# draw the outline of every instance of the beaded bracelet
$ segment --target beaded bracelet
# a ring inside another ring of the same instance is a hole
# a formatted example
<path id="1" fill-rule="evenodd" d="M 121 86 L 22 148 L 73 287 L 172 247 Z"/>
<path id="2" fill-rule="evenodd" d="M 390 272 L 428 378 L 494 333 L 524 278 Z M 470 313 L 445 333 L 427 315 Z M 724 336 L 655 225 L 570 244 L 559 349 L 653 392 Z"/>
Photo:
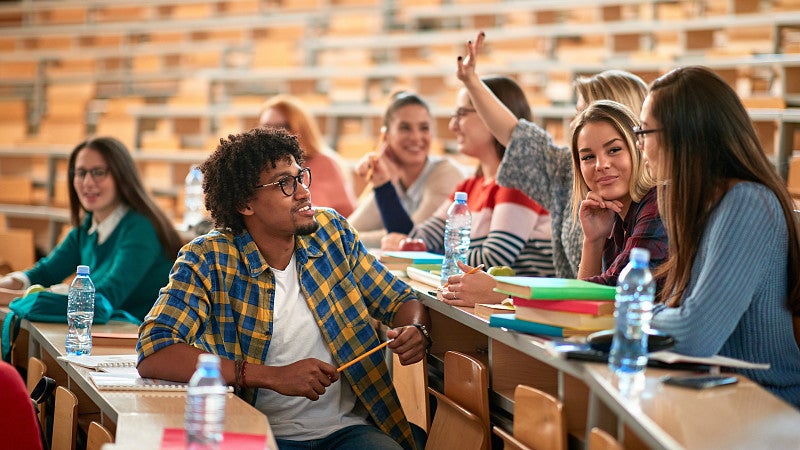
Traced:
<path id="1" fill-rule="evenodd" d="M 235 376 L 234 389 L 237 394 L 239 394 L 241 387 L 241 378 L 242 368 L 244 360 L 238 358 L 235 362 Z"/>

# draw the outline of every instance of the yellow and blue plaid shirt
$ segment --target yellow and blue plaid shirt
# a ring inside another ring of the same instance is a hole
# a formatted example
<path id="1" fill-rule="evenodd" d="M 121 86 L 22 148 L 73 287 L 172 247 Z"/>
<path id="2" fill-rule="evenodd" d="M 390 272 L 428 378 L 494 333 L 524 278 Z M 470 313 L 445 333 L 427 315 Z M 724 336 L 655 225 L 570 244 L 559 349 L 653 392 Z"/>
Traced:
<path id="1" fill-rule="evenodd" d="M 275 290 L 274 275 L 248 232 L 236 235 L 224 230 L 215 230 L 193 240 L 182 248 L 165 287 L 141 327 L 137 350 L 140 360 L 173 343 L 186 343 L 229 359 L 245 359 L 248 363 L 262 364 L 270 346 Z M 370 254 L 358 239 L 356 233 L 343 218 L 331 210 L 319 208 L 315 216 L 321 226 L 314 234 L 295 237 L 295 254 L 300 288 L 335 361 L 340 365 L 380 344 L 379 337 L 370 323 L 371 316 L 391 327 L 395 313 L 404 302 L 416 300 L 410 287 L 393 275 Z M 400 406 L 382 352 L 377 352 L 361 362 L 350 367 L 343 374 L 377 426 L 408 449 L 414 446 L 409 425 Z"/>

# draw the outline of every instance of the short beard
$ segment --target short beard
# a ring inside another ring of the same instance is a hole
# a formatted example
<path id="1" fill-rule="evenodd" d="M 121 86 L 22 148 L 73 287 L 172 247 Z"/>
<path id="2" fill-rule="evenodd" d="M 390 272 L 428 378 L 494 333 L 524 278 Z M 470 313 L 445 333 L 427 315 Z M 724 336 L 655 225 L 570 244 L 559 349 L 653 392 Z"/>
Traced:
<path id="1" fill-rule="evenodd" d="M 295 234 L 298 235 L 308 235 L 312 234 L 317 231 L 319 227 L 319 223 L 315 221 L 311 224 L 305 226 L 301 226 L 297 228 Z"/>

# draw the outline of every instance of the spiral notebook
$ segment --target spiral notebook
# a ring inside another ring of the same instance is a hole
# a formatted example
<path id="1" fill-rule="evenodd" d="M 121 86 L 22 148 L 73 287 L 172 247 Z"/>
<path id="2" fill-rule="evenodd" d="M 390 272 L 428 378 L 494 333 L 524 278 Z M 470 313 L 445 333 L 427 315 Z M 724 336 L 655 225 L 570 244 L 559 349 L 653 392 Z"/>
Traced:
<path id="1" fill-rule="evenodd" d="M 152 390 L 169 392 L 170 391 L 186 391 L 188 387 L 187 383 L 177 382 L 159 379 L 148 378 L 144 378 L 133 372 L 90 372 L 89 375 L 92 381 L 99 390 L 131 391 Z"/>
<path id="2" fill-rule="evenodd" d="M 135 368 L 137 363 L 138 356 L 135 354 L 122 354 L 118 355 L 67 355 L 59 356 L 58 359 L 76 365 L 96 370 L 105 370 L 109 368 L 122 367 L 126 367 Z"/>

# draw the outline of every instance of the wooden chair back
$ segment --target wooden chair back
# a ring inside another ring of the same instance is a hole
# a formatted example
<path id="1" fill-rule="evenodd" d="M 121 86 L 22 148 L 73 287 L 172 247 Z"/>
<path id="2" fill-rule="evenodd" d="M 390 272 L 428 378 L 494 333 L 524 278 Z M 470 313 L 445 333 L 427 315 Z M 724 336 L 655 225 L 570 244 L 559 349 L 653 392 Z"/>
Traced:
<path id="1" fill-rule="evenodd" d="M 51 442 L 51 450 L 75 450 L 76 444 L 77 420 L 77 407 L 78 401 L 76 396 L 70 391 L 62 386 L 57 386 L 55 394 L 55 402 L 53 420 L 53 428 Z"/>
<path id="2" fill-rule="evenodd" d="M 7 229 L 0 232 L 0 261 L 9 265 L 11 269 L 17 271 L 26 269 L 32 267 L 35 261 L 35 243 L 33 230 L 29 229 Z"/>
<path id="3" fill-rule="evenodd" d="M 489 386 L 488 379 L 488 370 L 482 362 L 468 355 L 453 351 L 449 351 L 445 353 L 444 370 L 444 394 L 448 397 L 479 417 L 483 421 L 488 431 L 490 421 L 488 391 Z"/>
<path id="4" fill-rule="evenodd" d="M 47 370 L 45 363 L 41 359 L 34 357 L 29 357 L 27 370 L 26 385 L 29 396 L 44 375 L 45 377 Z M 45 422 L 47 415 L 45 409 L 45 403 L 38 404 L 38 419 L 41 426 L 45 426 Z"/>
<path id="5" fill-rule="evenodd" d="M 588 450 L 624 450 L 621 444 L 612 436 L 599 428 L 596 427 L 591 429 L 588 446 Z"/>
<path id="6" fill-rule="evenodd" d="M 489 407 L 488 396 L 488 371 L 484 364 L 471 356 L 457 352 L 449 351 L 445 354 L 444 369 L 444 395 L 430 388 L 427 389 L 437 400 L 437 408 L 430 429 L 426 449 L 431 449 L 488 450 L 490 446 Z"/>
<path id="7" fill-rule="evenodd" d="M 109 431 L 99 423 L 95 421 L 91 421 L 88 428 L 87 435 L 87 441 L 86 450 L 101 450 L 103 445 L 107 443 L 113 443 L 113 437 Z"/>
<path id="8" fill-rule="evenodd" d="M 504 448 L 538 450 L 566 450 L 567 443 L 566 420 L 562 401 L 540 390 L 524 385 L 518 385 L 515 390 L 514 403 L 513 436 L 498 427 L 494 427 L 494 432 L 504 440 Z"/>
<path id="9" fill-rule="evenodd" d="M 437 408 L 431 425 L 426 444 L 425 450 L 449 450 L 453 449 L 464 450 L 488 450 L 487 442 L 489 437 L 489 432 L 483 424 L 483 420 L 446 396 L 429 387 L 427 391 L 437 399 Z"/>
<path id="10" fill-rule="evenodd" d="M 26 386 L 29 394 L 31 394 L 39 381 L 47 372 L 47 367 L 41 359 L 34 357 L 29 357 L 27 371 Z"/>
<path id="11" fill-rule="evenodd" d="M 419 426 L 426 431 L 430 428 L 430 407 L 426 390 L 427 384 L 427 360 L 424 358 L 419 362 L 415 364 L 404 366 L 400 364 L 399 358 L 396 354 L 392 353 L 392 370 L 393 384 L 397 393 L 400 403 L 408 421 Z"/>

